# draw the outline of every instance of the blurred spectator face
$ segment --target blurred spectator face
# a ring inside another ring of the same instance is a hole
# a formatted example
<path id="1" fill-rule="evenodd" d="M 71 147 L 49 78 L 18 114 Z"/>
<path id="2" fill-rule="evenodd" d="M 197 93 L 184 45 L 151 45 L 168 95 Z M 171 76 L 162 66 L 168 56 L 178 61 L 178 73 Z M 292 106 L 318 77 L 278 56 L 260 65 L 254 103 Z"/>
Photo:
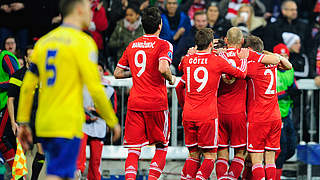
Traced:
<path id="1" fill-rule="evenodd" d="M 175 14 L 178 7 L 178 5 L 177 0 L 167 0 L 166 8 L 167 8 L 169 14 Z"/>
<path id="2" fill-rule="evenodd" d="M 219 10 L 217 6 L 210 6 L 207 11 L 208 20 L 211 22 L 212 21 L 216 21 L 218 19 L 219 15 Z"/>
<path id="3" fill-rule="evenodd" d="M 129 8 L 126 10 L 126 17 L 125 15 L 126 20 L 132 24 L 138 20 L 139 18 L 139 14 L 134 11 L 133 9 Z"/>
<path id="4" fill-rule="evenodd" d="M 104 74 L 104 70 L 102 66 L 100 65 L 98 65 L 98 69 L 100 77 L 103 78 Z"/>
<path id="5" fill-rule="evenodd" d="M 194 0 L 194 3 L 199 3 L 200 4 L 202 0 Z"/>
<path id="6" fill-rule="evenodd" d="M 289 48 L 290 52 L 299 53 L 300 53 L 300 51 L 301 45 L 300 40 L 298 40 Z"/>
<path id="7" fill-rule="evenodd" d="M 207 15 L 205 14 L 198 14 L 200 15 L 196 15 L 194 18 L 194 24 L 196 28 L 196 29 L 200 30 L 198 29 L 202 29 L 206 27 L 207 27 L 208 23 L 207 19 Z"/>
<path id="8" fill-rule="evenodd" d="M 5 45 L 5 49 L 10 52 L 15 54 L 16 52 L 16 43 L 14 38 L 8 38 L 7 40 L 6 38 Z"/>
<path id="9" fill-rule="evenodd" d="M 252 15 L 251 8 L 248 6 L 243 6 L 239 9 L 238 16 L 239 16 L 243 18 L 245 22 L 247 22 L 251 16 Z"/>
<path id="10" fill-rule="evenodd" d="M 288 2 L 283 5 L 282 12 L 282 14 L 290 20 L 292 20 L 296 19 L 298 14 L 297 13 L 297 6 L 295 2 L 291 1 Z"/>

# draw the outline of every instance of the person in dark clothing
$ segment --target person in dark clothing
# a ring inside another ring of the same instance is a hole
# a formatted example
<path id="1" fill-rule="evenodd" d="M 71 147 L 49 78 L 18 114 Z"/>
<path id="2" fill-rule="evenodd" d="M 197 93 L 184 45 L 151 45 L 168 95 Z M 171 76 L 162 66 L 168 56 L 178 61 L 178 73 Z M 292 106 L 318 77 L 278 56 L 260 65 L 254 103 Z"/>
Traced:
<path id="1" fill-rule="evenodd" d="M 288 48 L 290 52 L 290 59 L 289 59 L 292 64 L 295 71 L 294 74 L 297 79 L 303 78 L 307 78 L 312 76 L 310 72 L 314 69 L 315 69 L 315 61 L 308 58 L 308 57 L 305 53 L 301 52 L 301 41 L 299 36 L 293 33 L 284 32 L 282 35 L 284 43 L 285 43 Z"/>
<path id="2" fill-rule="evenodd" d="M 6 37 L 11 36 L 16 37 L 17 41 L 20 46 L 19 47 L 23 53 L 28 42 L 28 34 L 27 21 L 28 23 L 26 5 L 26 0 L 3 0 L 1 1 L 0 2 L 0 20 L 1 18 L 0 25 L 0 44 L 3 44 Z"/>
<path id="3" fill-rule="evenodd" d="M 310 36 L 310 27 L 304 22 L 300 19 L 299 20 L 298 15 L 297 11 L 298 11 L 295 1 L 289 0 L 287 0 L 283 2 L 281 6 L 281 10 L 282 16 L 279 17 L 276 22 L 271 24 L 266 27 L 264 35 L 264 39 L 266 50 L 272 51 L 272 48 L 277 44 L 282 43 L 282 33 L 285 32 L 291 32 L 296 34 L 300 36 L 301 40 L 301 44 L 303 45 L 301 50 L 304 52 L 304 46 L 307 50 L 308 45 L 307 41 L 309 40 Z"/>
<path id="4" fill-rule="evenodd" d="M 212 29 L 214 32 L 214 38 L 216 39 L 218 38 L 222 39 L 225 37 L 228 30 L 228 29 L 232 27 L 232 26 L 229 20 L 227 20 L 223 17 L 220 15 L 220 11 L 219 10 L 218 5 L 216 2 L 212 2 L 207 8 L 208 25 L 207 27 Z"/>
<path id="5" fill-rule="evenodd" d="M 18 125 L 17 124 L 15 120 L 17 116 L 18 102 L 19 104 L 20 89 L 25 74 L 29 67 L 29 59 L 33 49 L 33 46 L 27 46 L 26 51 L 25 62 L 26 62 L 25 66 L 24 66 L 13 74 L 13 75 L 10 79 L 8 91 L 8 99 L 7 104 L 9 116 L 11 121 L 11 125 L 13 133 L 16 135 Z M 33 134 L 34 140 L 32 141 L 36 144 L 38 151 L 33 161 L 32 168 L 32 173 L 31 180 L 37 180 L 44 163 L 45 157 L 42 148 L 35 135 L 35 120 L 37 105 L 38 90 L 34 93 L 36 93 L 34 102 L 35 102 L 33 105 L 31 118 L 32 122 L 32 128 L 34 135 Z"/>
<path id="6" fill-rule="evenodd" d="M 178 44 L 174 53 L 172 65 L 173 64 L 177 70 L 177 68 L 182 58 L 187 52 L 189 48 L 195 46 L 195 33 L 199 30 L 207 27 L 208 24 L 207 17 L 206 13 L 203 11 L 197 11 L 194 16 L 194 23 L 195 25 L 193 26 L 188 34 L 184 34 L 181 38 Z"/>
<path id="7" fill-rule="evenodd" d="M 167 0 L 166 5 L 165 4 L 166 10 L 161 15 L 163 26 L 159 37 L 168 41 L 175 47 L 184 33 L 188 34 L 191 28 L 190 20 L 189 18 L 185 13 L 178 10 L 178 4 L 177 0 Z"/>
<path id="8" fill-rule="evenodd" d="M 28 10 L 29 18 L 29 24 L 31 32 L 30 31 L 31 38 L 39 38 L 47 33 L 51 30 L 59 25 L 62 17 L 60 16 L 59 15 L 58 5 L 59 0 L 33 0 L 29 1 L 30 0 L 26 1 L 26 6 Z"/>

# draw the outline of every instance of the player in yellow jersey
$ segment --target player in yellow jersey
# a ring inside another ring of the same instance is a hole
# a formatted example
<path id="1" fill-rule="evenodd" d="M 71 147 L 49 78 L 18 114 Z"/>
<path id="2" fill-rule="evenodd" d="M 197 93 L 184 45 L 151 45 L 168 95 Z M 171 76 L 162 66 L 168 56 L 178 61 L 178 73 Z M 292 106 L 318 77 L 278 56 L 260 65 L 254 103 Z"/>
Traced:
<path id="1" fill-rule="evenodd" d="M 36 116 L 36 132 L 43 147 L 47 160 L 47 180 L 56 180 L 73 178 L 76 167 L 76 161 L 79 149 L 80 139 L 82 136 L 82 125 L 85 119 L 83 107 L 83 85 L 86 85 L 95 103 L 96 108 L 101 117 L 106 120 L 107 125 L 114 129 L 114 140 L 120 137 L 120 127 L 110 102 L 107 98 L 101 84 L 97 66 L 97 48 L 93 39 L 82 31 L 82 29 L 87 29 L 90 23 L 91 17 L 91 13 L 89 0 L 60 0 L 60 7 L 61 13 L 64 18 L 62 25 L 41 38 L 37 43 L 32 54 L 31 59 L 30 70 L 26 73 L 21 90 L 19 105 L 18 114 L 17 120 L 21 125 L 18 134 L 24 148 L 27 149 L 32 140 L 31 132 L 28 125 L 29 121 L 33 97 L 33 91 L 38 83 L 40 86 L 40 90 L 37 115 Z"/>

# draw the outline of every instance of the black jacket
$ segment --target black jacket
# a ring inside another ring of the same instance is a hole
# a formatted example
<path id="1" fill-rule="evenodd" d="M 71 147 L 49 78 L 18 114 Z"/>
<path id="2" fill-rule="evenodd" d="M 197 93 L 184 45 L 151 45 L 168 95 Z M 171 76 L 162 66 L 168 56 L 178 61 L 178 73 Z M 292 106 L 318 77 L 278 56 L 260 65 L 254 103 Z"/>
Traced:
<path id="1" fill-rule="evenodd" d="M 174 52 L 173 61 L 173 63 L 172 63 L 176 68 L 177 70 L 177 68 L 180 63 L 182 55 L 183 57 L 186 54 L 189 48 L 195 46 L 195 35 L 197 31 L 197 30 L 194 25 L 189 32 L 189 33 L 183 35 L 180 40 Z"/>
<path id="2" fill-rule="evenodd" d="M 300 36 L 302 47 L 302 51 L 303 53 L 310 37 L 310 27 L 307 26 L 309 25 L 299 19 L 294 20 L 291 24 L 289 24 L 286 18 L 282 16 L 278 18 L 276 22 L 268 25 L 265 29 L 264 37 L 264 41 L 265 49 L 269 51 L 272 51 L 274 46 L 280 43 L 283 43 L 282 34 L 284 32 L 289 32 L 294 33 Z"/>
<path id="3" fill-rule="evenodd" d="M 227 32 L 232 26 L 229 20 L 227 20 L 221 17 L 219 17 L 217 21 L 214 25 L 213 27 L 210 27 L 210 25 L 208 25 L 208 28 L 210 28 L 214 31 L 214 37 L 217 38 L 222 38 L 226 36 Z"/>

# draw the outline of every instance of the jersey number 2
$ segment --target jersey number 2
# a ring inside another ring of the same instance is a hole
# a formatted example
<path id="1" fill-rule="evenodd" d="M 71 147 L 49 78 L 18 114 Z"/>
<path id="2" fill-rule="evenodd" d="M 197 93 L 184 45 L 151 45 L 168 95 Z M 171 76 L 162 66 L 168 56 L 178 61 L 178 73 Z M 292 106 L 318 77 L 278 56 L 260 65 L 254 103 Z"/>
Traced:
<path id="1" fill-rule="evenodd" d="M 204 67 L 199 67 L 195 69 L 194 74 L 194 80 L 199 83 L 201 83 L 200 87 L 198 89 L 197 87 L 197 92 L 201 92 L 199 91 L 203 90 L 207 83 L 208 79 L 208 72 L 206 68 Z M 187 67 L 187 91 L 190 92 L 190 67 Z M 201 71 L 203 71 L 204 75 L 203 74 L 203 78 L 199 78 L 198 73 Z"/>
<path id="2" fill-rule="evenodd" d="M 273 85 L 274 81 L 274 76 L 273 72 L 269 69 L 266 69 L 264 73 L 264 75 L 270 74 L 270 76 L 271 76 L 269 85 L 265 93 L 266 94 L 275 94 L 275 90 L 272 90 Z"/>
<path id="3" fill-rule="evenodd" d="M 47 52 L 46 61 L 46 65 L 45 67 L 47 72 L 52 72 L 53 74 L 52 76 L 47 79 L 47 85 L 49 86 L 53 86 L 56 80 L 56 66 L 51 62 L 50 61 L 51 59 L 54 60 L 57 54 L 57 50 L 48 50 Z"/>

